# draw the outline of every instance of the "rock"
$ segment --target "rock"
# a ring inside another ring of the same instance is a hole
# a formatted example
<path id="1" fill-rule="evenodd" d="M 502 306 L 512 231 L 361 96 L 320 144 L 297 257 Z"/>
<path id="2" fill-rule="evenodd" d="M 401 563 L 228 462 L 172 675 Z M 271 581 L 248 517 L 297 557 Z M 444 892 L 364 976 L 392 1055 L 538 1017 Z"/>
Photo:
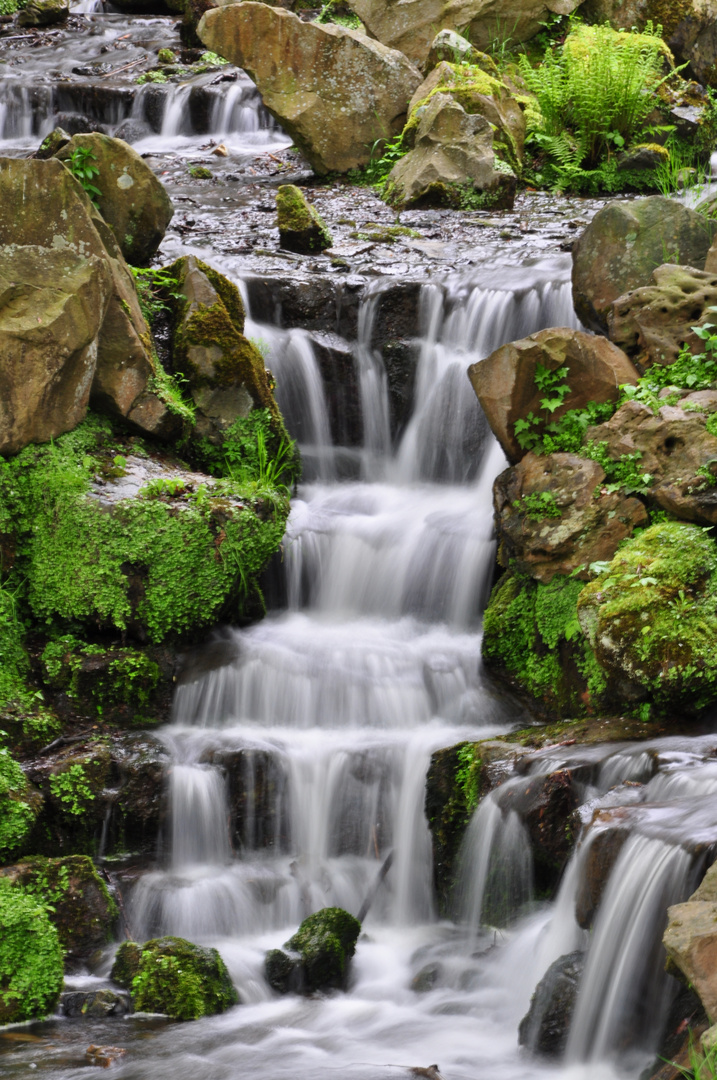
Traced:
<path id="1" fill-rule="evenodd" d="M 0 1025 L 7 1024 L 44 1016 L 52 1011 L 59 998 L 63 983 L 63 957 L 56 930 L 50 922 L 45 906 L 7 878 L 0 878 L 0 971 L 2 975 L 3 992 L 0 996 Z"/>
<path id="2" fill-rule="evenodd" d="M 186 1021 L 223 1012 L 240 1001 L 223 960 L 216 949 L 198 946 L 178 937 L 168 936 L 145 942 L 141 947 L 137 971 L 132 983 L 131 994 L 134 1011 L 162 1013 L 174 1019 Z"/>
<path id="3" fill-rule="evenodd" d="M 70 12 L 69 0 L 28 0 L 27 4 L 18 12 L 17 21 L 19 26 L 41 27 L 66 21 Z"/>
<path id="4" fill-rule="evenodd" d="M 346 989 L 349 962 L 354 953 L 361 925 L 353 916 L 338 907 L 321 909 L 303 921 L 296 934 L 287 941 L 282 950 L 277 949 L 269 951 L 266 956 L 265 969 L 268 981 L 272 988 L 280 993 L 294 991 L 309 993 L 331 989 Z"/>
<path id="5" fill-rule="evenodd" d="M 682 0 L 678 3 L 665 3 L 660 0 L 586 0 L 581 9 L 581 13 L 589 22 L 600 23 L 607 21 L 617 30 L 644 29 L 648 21 L 662 26 L 662 36 L 669 46 L 678 64 L 687 64 L 691 77 L 703 84 L 715 86 L 717 55 L 717 31 L 712 4 L 707 0 Z"/>
<path id="6" fill-rule="evenodd" d="M 32 157 L 42 159 L 48 159 L 55 156 L 60 149 L 69 143 L 72 136 L 61 127 L 57 126 L 44 138 L 38 149 Z"/>
<path id="7" fill-rule="evenodd" d="M 414 977 L 411 982 L 410 987 L 415 993 L 426 993 L 432 990 L 440 981 L 443 974 L 443 969 L 441 963 L 433 962 L 424 966 Z"/>
<path id="8" fill-rule="evenodd" d="M 620 154 L 617 160 L 617 171 L 647 172 L 652 171 L 669 162 L 670 158 L 669 152 L 666 148 L 656 144 L 638 146 L 629 151 Z"/>
<path id="9" fill-rule="evenodd" d="M 0 252 L 0 454 L 14 454 L 31 442 L 45 442 L 75 427 L 85 416 L 97 362 L 98 337 L 111 292 L 111 276 L 108 262 L 96 254 L 80 255 L 72 251 L 30 245 L 18 247 L 8 243 Z"/>
<path id="10" fill-rule="evenodd" d="M 221 274 L 193 256 L 184 256 L 165 270 L 177 283 L 174 299 L 175 321 L 173 340 L 173 361 L 175 369 L 184 375 L 196 408 L 193 439 L 205 438 L 218 445 L 222 443 L 224 434 L 239 419 L 246 418 L 254 408 L 267 409 L 270 415 L 274 432 L 281 438 L 288 440 L 261 353 L 244 335 L 244 309 L 238 289 Z"/>
<path id="11" fill-rule="evenodd" d="M 528 777 L 523 783 L 516 780 L 495 796 L 503 813 L 515 812 L 523 823 L 527 831 L 532 850 L 538 886 L 544 889 L 555 885 L 571 851 L 572 839 L 566 827 L 569 818 L 580 802 L 569 770 L 560 770 L 545 776 Z"/>
<path id="12" fill-rule="evenodd" d="M 686 345 L 694 354 L 702 351 L 700 340 L 691 328 L 705 321 L 713 321 L 715 315 L 708 310 L 717 304 L 717 258 L 714 271 L 706 271 L 668 263 L 658 267 L 652 274 L 650 283 L 618 297 L 612 304 L 607 316 L 609 337 L 643 370 L 654 364 L 669 365 L 674 362 L 682 348 Z M 706 265 L 711 261 L 708 253 Z"/>
<path id="13" fill-rule="evenodd" d="M 712 644 L 717 630 L 717 547 L 703 529 L 671 521 L 653 526 L 626 543 L 613 559 L 606 571 L 584 587 L 578 599 L 578 618 L 599 663 L 625 701 L 651 698 L 659 710 L 686 717 L 717 700 L 717 658 Z"/>
<path id="14" fill-rule="evenodd" d="M 675 200 L 654 196 L 642 200 L 610 202 L 598 212 L 573 246 L 573 266 L 572 279 L 574 304 L 577 315 L 588 328 L 600 333 L 607 333 L 608 317 L 614 302 L 630 291 L 649 284 L 655 268 L 671 261 L 687 266 L 702 267 L 717 227 L 717 222 L 707 222 L 704 217 Z"/>
<path id="15" fill-rule="evenodd" d="M 75 709 L 89 712 L 100 711 L 106 722 L 132 724 L 138 711 L 146 721 L 152 715 L 156 691 L 164 689 L 162 673 L 157 662 L 145 651 L 134 649 L 91 646 L 71 635 L 64 635 L 49 642 L 42 654 L 43 681 L 52 689 L 62 691 L 72 700 Z"/>
<path id="16" fill-rule="evenodd" d="M 464 64 L 480 66 L 499 79 L 499 71 L 493 60 L 487 55 L 474 48 L 468 39 L 462 35 L 450 29 L 443 29 L 438 32 L 432 42 L 423 68 L 426 74 L 442 61 L 454 64 Z"/>
<path id="17" fill-rule="evenodd" d="M 389 174 L 386 191 L 388 200 L 396 207 L 419 205 L 461 205 L 461 196 L 479 200 L 480 204 L 493 208 L 512 208 L 517 180 L 511 170 L 496 159 L 493 149 L 493 131 L 489 122 L 481 115 L 468 115 L 462 107 L 447 94 L 439 93 L 432 97 L 421 114 L 416 128 L 415 147 L 396 163 Z"/>
<path id="18" fill-rule="evenodd" d="M 566 1047 L 570 1024 L 576 1003 L 579 986 L 585 963 L 585 954 L 578 951 L 560 957 L 552 963 L 538 985 L 531 999 L 530 1009 L 519 1025 L 519 1044 L 547 1057 L 557 1058 L 561 1056 Z"/>
<path id="19" fill-rule="evenodd" d="M 515 423 L 531 413 L 537 416 L 541 411 L 541 400 L 546 394 L 536 386 L 535 377 L 539 364 L 552 371 L 565 366 L 568 370 L 565 380 L 571 389 L 561 406 L 549 414 L 547 422 L 559 420 L 568 410 L 585 408 L 589 402 L 617 401 L 622 384 L 634 385 L 639 377 L 635 368 L 622 351 L 605 339 L 568 328 L 555 328 L 541 331 L 523 339 L 502 346 L 485 359 L 470 366 L 468 370 L 469 377 L 492 430 L 510 461 L 516 464 L 524 454 L 515 434 Z M 541 425 L 535 427 L 536 434 L 541 432 Z"/>
<path id="20" fill-rule="evenodd" d="M 113 924 L 117 916 L 117 908 L 105 884 L 97 873 L 89 857 L 82 855 L 73 855 L 62 858 L 45 858 L 36 856 L 0 870 L 0 875 L 29 889 L 33 895 L 47 904 L 50 920 L 56 928 L 61 945 L 70 960 L 74 961 L 85 958 L 96 949 L 103 946 L 112 938 Z"/>
<path id="21" fill-rule="evenodd" d="M 514 171 L 518 171 L 522 165 L 526 126 L 524 114 L 519 104 L 499 77 L 478 66 L 457 65 L 442 61 L 434 68 L 415 92 L 409 104 L 409 121 L 418 122 L 433 95 L 437 93 L 449 94 L 470 115 L 482 115 L 493 127 L 493 147 L 496 154 Z"/>
<path id="22" fill-rule="evenodd" d="M 70 1018 L 86 1017 L 92 1019 L 103 1019 L 110 1016 L 121 1017 L 127 1014 L 129 1010 L 129 1003 L 125 997 L 107 988 L 94 991 L 75 991 L 62 994 L 60 1001 L 63 1014 Z"/>
<path id="23" fill-rule="evenodd" d="M 85 1056 L 88 1065 L 97 1067 L 108 1068 L 121 1059 L 126 1053 L 126 1049 L 114 1046 L 101 1046 L 93 1044 L 86 1049 Z"/>
<path id="24" fill-rule="evenodd" d="M 424 64 L 437 30 L 461 30 L 479 50 L 493 46 L 496 36 L 504 35 L 513 45 L 528 40 L 540 31 L 553 14 L 569 14 L 579 6 L 580 0 L 522 0 L 518 5 L 512 0 L 441 0 L 350 0 L 349 6 L 358 15 L 371 35 L 392 48 L 399 49 L 415 63 Z"/>
<path id="25" fill-rule="evenodd" d="M 151 135 L 152 130 L 149 124 L 144 121 L 130 117 L 122 122 L 115 130 L 114 134 L 114 138 L 132 144 Z"/>
<path id="26" fill-rule="evenodd" d="M 651 477 L 646 483 L 646 494 L 649 501 L 672 514 L 689 521 L 711 524 L 717 523 L 717 489 L 712 471 L 717 458 L 717 437 L 706 428 L 707 418 L 717 410 L 717 392 L 708 390 L 685 394 L 675 405 L 665 404 L 654 413 L 647 405 L 634 400 L 626 402 L 609 421 L 587 429 L 585 440 L 601 446 L 611 460 L 617 460 L 626 455 L 640 455 L 637 460 L 640 473 Z"/>
<path id="27" fill-rule="evenodd" d="M 408 100 L 422 79 L 417 69 L 402 55 L 359 32 L 328 24 L 304 23 L 293 13 L 260 3 L 246 2 L 206 11 L 197 31 L 205 45 L 244 69 L 256 83 L 265 106 L 273 114 L 319 174 L 334 170 L 342 172 L 369 163 L 376 143 L 402 131 Z"/>
<path id="28" fill-rule="evenodd" d="M 640 501 L 617 492 L 599 491 L 605 478 L 605 471 L 595 462 L 577 455 L 560 453 L 540 456 L 530 452 L 516 465 L 500 474 L 494 485 L 494 503 L 499 563 L 547 584 L 557 574 L 588 578 L 590 563 L 611 559 L 623 540 L 648 522 L 647 510 Z"/>
<path id="29" fill-rule="evenodd" d="M 424 808 L 432 839 L 434 888 L 441 915 L 448 915 L 451 910 L 451 901 L 458 865 L 459 854 L 464 835 L 480 795 L 485 793 L 481 787 L 482 763 L 479 744 L 461 743 L 454 746 L 438 750 L 432 754 L 426 781 Z M 461 784 L 458 778 L 467 762 L 471 773 L 471 787 Z"/>
<path id="30" fill-rule="evenodd" d="M 165 794 L 170 758 L 165 746 L 146 732 L 119 735 L 113 739 L 111 750 L 112 763 L 119 775 L 118 791 L 109 825 L 108 850 L 125 849 L 152 854 L 156 849 L 157 841 L 167 810 Z M 166 716 L 170 716 L 170 707 L 168 702 Z"/>
<path id="31" fill-rule="evenodd" d="M 142 947 L 133 941 L 124 941 L 120 945 L 115 955 L 110 975 L 113 982 L 127 990 L 131 990 L 132 982 L 139 971 Z"/>
<path id="32" fill-rule="evenodd" d="M 112 767 L 110 751 L 106 745 L 89 740 L 86 744 L 65 746 L 56 753 L 38 758 L 25 767 L 28 777 L 41 793 L 44 799 L 42 811 L 24 849 L 44 855 L 65 857 L 80 852 L 86 855 L 93 854 L 97 849 L 104 824 L 112 804 L 112 796 L 108 790 Z M 78 864 L 76 871 L 81 873 L 85 864 Z"/>
<path id="33" fill-rule="evenodd" d="M 281 755 L 257 748 L 246 748 L 239 750 L 214 750 L 200 759 L 202 763 L 207 762 L 220 767 L 226 778 L 232 840 L 236 849 L 249 851 L 268 850 L 287 850 L 290 837 L 287 800 L 288 778 Z"/>
<path id="34" fill-rule="evenodd" d="M 95 132 L 106 133 L 105 127 L 94 119 L 84 114 L 73 112 L 58 112 L 55 116 L 55 121 L 57 126 L 68 132 L 71 137 L 78 134 L 84 133 Z"/>
<path id="35" fill-rule="evenodd" d="M 78 148 L 90 151 L 99 174 L 94 182 L 100 193 L 97 197 L 97 206 L 102 216 L 112 230 L 123 256 L 131 265 L 143 266 L 148 263 L 159 247 L 173 214 L 172 204 L 164 186 L 151 169 L 131 147 L 120 139 L 94 133 L 76 135 L 57 152 L 58 159 L 67 162 Z"/>
<path id="36" fill-rule="evenodd" d="M 333 241 L 327 228 L 314 206 L 308 203 L 300 189 L 293 185 L 280 185 L 277 191 L 276 199 L 280 244 L 282 248 L 302 254 L 308 254 L 321 251 L 332 246 Z"/>
<path id="37" fill-rule="evenodd" d="M 582 864 L 582 874 L 578 886 L 575 903 L 575 916 L 579 925 L 587 931 L 591 928 L 609 878 L 624 844 L 630 834 L 628 829 L 612 827 L 604 829 L 591 836 L 585 858 Z"/>
<path id="38" fill-rule="evenodd" d="M 701 885 L 686 902 L 668 908 L 668 924 L 663 937 L 663 942 L 668 958 L 668 964 L 674 964 L 694 991 L 698 994 L 711 1023 L 717 1019 L 717 898 L 717 867 L 714 863 L 709 869 Z"/>

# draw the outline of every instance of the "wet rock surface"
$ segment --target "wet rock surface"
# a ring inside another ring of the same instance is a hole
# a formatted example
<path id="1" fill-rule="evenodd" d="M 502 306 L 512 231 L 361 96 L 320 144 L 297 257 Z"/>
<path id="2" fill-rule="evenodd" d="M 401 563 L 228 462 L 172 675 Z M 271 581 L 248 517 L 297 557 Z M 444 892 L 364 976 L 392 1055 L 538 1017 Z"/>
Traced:
<path id="1" fill-rule="evenodd" d="M 559 1058 L 565 1050 L 570 1024 L 575 1007 L 579 986 L 585 963 L 584 952 L 577 951 L 555 960 L 540 982 L 531 1000 L 530 1009 L 519 1025 L 519 1043 L 536 1052 L 547 1057 Z"/>
<path id="2" fill-rule="evenodd" d="M 333 907 L 319 910 L 303 921 L 297 932 L 285 944 L 283 950 L 275 949 L 266 953 L 265 970 L 270 986 L 279 993 L 298 992 L 309 994 L 316 991 L 346 988 L 350 963 L 362 925 L 353 916 L 339 908 Z"/>

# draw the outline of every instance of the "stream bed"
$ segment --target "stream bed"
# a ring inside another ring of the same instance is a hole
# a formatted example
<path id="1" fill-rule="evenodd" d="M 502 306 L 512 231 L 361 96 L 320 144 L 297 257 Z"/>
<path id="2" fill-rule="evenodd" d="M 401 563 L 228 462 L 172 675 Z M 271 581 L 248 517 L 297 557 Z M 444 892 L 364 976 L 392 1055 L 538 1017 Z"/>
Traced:
<path id="1" fill-rule="evenodd" d="M 237 283 L 247 304 L 247 336 L 262 343 L 289 429 L 300 445 L 306 472 L 293 505 L 268 617 L 250 629 L 219 631 L 177 690 L 173 721 L 158 734 L 171 755 L 168 823 L 153 866 L 134 879 L 119 876 L 129 928 L 137 939 L 175 933 L 220 949 L 243 1002 L 224 1015 L 182 1025 L 145 1015 L 106 1021 L 55 1019 L 0 1032 L 2 1075 L 68 1080 L 85 1070 L 90 1043 L 124 1048 L 112 1069 L 119 1080 L 351 1077 L 378 1080 L 437 1065 L 445 1080 L 637 1077 L 653 1058 L 673 992 L 662 968 L 660 940 L 667 905 L 688 896 L 717 844 L 717 736 L 598 747 L 558 747 L 526 757 L 476 811 L 462 854 L 462 883 L 451 920 L 440 920 L 434 909 L 430 836 L 424 812 L 425 779 L 432 751 L 467 740 L 498 736 L 531 722 L 524 709 L 480 668 L 480 615 L 495 574 L 491 490 L 505 463 L 466 377 L 466 368 L 501 344 L 549 326 L 577 326 L 570 291 L 570 243 L 600 203 L 526 192 L 509 214 L 408 211 L 399 220 L 416 234 L 387 240 L 381 232 L 397 218 L 370 190 L 336 183 L 311 192 L 335 237 L 328 255 L 301 257 L 279 251 L 273 197 L 277 182 L 310 182 L 310 175 L 242 72 L 227 66 L 161 86 L 133 81 L 159 47 L 179 47 L 176 20 L 86 11 L 78 5 L 66 29 L 0 43 L 0 153 L 25 156 L 56 125 L 80 116 L 131 142 L 167 184 L 176 213 L 160 252 L 161 262 L 195 252 Z M 273 995 L 262 973 L 265 951 L 281 945 L 309 912 L 334 903 L 356 913 L 372 894 L 347 993 L 305 998 Z M 579 791 L 585 830 L 552 904 L 536 895 L 531 851 L 522 824 L 500 803 L 509 785 L 568 769 Z M 579 949 L 588 955 L 565 1064 L 546 1063 L 518 1046 L 517 1030 L 537 983 L 554 960 Z M 574 908 L 592 843 L 614 821 L 629 833 L 610 875 L 591 933 L 577 925 Z M 68 980 L 76 989 L 106 985 L 112 951 L 92 971 Z M 387 370 L 380 347 L 397 337 L 405 345 L 397 371 Z M 241 814 L 237 812 L 225 775 L 241 776 Z M 195 164 L 211 168 L 212 180 L 191 179 Z M 502 905 L 499 930 L 481 917 Z M 378 873 L 390 852 L 392 867 L 380 883 Z"/>

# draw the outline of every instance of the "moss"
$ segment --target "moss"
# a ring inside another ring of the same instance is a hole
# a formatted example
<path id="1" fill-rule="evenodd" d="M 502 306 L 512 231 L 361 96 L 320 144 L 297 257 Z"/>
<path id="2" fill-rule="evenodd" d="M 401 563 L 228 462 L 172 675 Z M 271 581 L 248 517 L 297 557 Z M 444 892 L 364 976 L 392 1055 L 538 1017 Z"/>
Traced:
<path id="1" fill-rule="evenodd" d="M 309 991 L 331 987 L 344 987 L 349 961 L 354 954 L 361 925 L 355 917 L 338 907 L 329 907 L 316 912 L 303 921 L 298 930 L 285 944 L 285 948 L 300 955 L 305 989 Z"/>
<path id="2" fill-rule="evenodd" d="M 52 1010 L 59 997 L 63 982 L 63 957 L 56 930 L 51 924 L 44 907 L 17 885 L 0 878 L 0 1024 L 14 1022 L 45 1015 Z"/>
<path id="3" fill-rule="evenodd" d="M 238 1003 L 239 998 L 225 965 L 216 949 L 200 947 L 178 937 L 166 937 L 148 941 L 142 946 L 136 975 L 132 978 L 131 991 L 133 1007 L 137 1010 L 162 1013 L 178 1020 L 193 1020 L 203 1016 L 219 1013 Z"/>
<path id="4" fill-rule="evenodd" d="M 465 742 L 433 752 L 426 780 L 425 812 L 432 838 L 434 887 L 441 915 L 448 915 L 451 907 L 451 899 L 460 848 L 464 834 L 481 793 L 482 760 L 478 743 Z"/>
<path id="5" fill-rule="evenodd" d="M 136 942 L 124 941 L 120 945 L 115 956 L 110 977 L 116 984 L 125 989 L 130 990 L 134 979 L 139 971 L 142 948 Z"/>
<path id="6" fill-rule="evenodd" d="M 329 231 L 315 208 L 307 202 L 301 190 L 293 185 L 280 185 L 276 196 L 278 223 L 282 246 L 304 253 L 317 252 L 330 247 L 333 241 Z"/>
<path id="7" fill-rule="evenodd" d="M 68 694 L 73 699 L 95 705 L 101 713 L 107 707 L 122 705 L 145 709 L 149 706 L 161 679 L 160 666 L 142 651 L 129 648 L 106 649 L 102 646 L 89 645 L 72 635 L 62 635 L 48 643 L 40 658 L 49 685 Z"/>
<path id="8" fill-rule="evenodd" d="M 663 522 L 649 528 L 623 545 L 603 574 L 583 588 L 578 603 L 580 621 L 591 642 L 600 665 L 615 679 L 621 680 L 634 699 L 648 698 L 659 710 L 700 710 L 717 699 L 717 654 L 713 646 L 717 633 L 717 547 L 706 529 L 675 522 Z"/>
<path id="9" fill-rule="evenodd" d="M 8 749 L 3 747 L 0 751 L 0 860 L 6 861 L 18 850 L 29 833 L 38 815 L 42 800 L 33 791 L 18 763 L 11 757 Z"/>
<path id="10" fill-rule="evenodd" d="M 191 177 L 196 180 L 212 179 L 212 173 L 209 168 L 201 166 L 190 166 L 188 170 Z"/>
<path id="11" fill-rule="evenodd" d="M 587 680 L 594 672 L 590 646 L 581 633 L 577 615 L 577 601 L 584 584 L 578 580 L 557 575 L 547 586 L 522 575 L 510 573 L 505 575 L 494 589 L 485 613 L 482 652 L 487 663 L 505 676 L 516 689 L 532 697 L 544 711 L 561 716 L 583 714 L 586 708 L 600 705 L 598 682 L 593 678 L 593 696 L 588 689 Z"/>

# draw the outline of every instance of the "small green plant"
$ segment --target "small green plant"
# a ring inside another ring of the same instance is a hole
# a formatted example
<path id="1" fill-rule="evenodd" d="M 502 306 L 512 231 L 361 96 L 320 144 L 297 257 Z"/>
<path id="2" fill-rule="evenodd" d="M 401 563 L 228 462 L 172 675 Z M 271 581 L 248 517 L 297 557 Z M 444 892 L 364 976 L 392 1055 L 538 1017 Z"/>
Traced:
<path id="1" fill-rule="evenodd" d="M 81 816 L 87 807 L 87 803 L 94 801 L 95 795 L 88 783 L 88 779 L 84 767 L 76 762 L 63 771 L 55 774 L 50 778 L 50 789 L 54 797 L 58 799 L 69 813 L 75 816 Z"/>
<path id="2" fill-rule="evenodd" d="M 154 70 L 138 75 L 135 80 L 135 84 L 142 85 L 147 83 L 158 84 L 163 84 L 169 81 L 164 71 L 160 70 Z"/>
<path id="3" fill-rule="evenodd" d="M 7 748 L 0 749 L 0 858 L 5 858 L 17 849 L 28 833 L 35 819 L 36 813 L 28 797 L 28 784 L 21 767 L 11 757 Z"/>
<path id="4" fill-rule="evenodd" d="M 466 812 L 471 815 L 479 802 L 479 786 L 482 761 L 478 755 L 474 744 L 466 743 L 457 750 L 457 757 L 459 766 L 455 774 L 455 782 L 463 796 Z"/>
<path id="5" fill-rule="evenodd" d="M 565 381 L 569 369 L 563 366 L 553 370 L 538 362 L 534 378 L 536 388 L 545 395 L 540 401 L 540 406 L 545 415 L 541 417 L 529 412 L 525 418 L 518 419 L 514 425 L 514 433 L 522 450 L 531 450 L 537 447 L 541 440 L 540 429 L 545 427 L 546 421 L 559 408 L 564 404 L 565 398 L 570 394 L 570 385 Z"/>
<path id="6" fill-rule="evenodd" d="M 213 175 L 209 168 L 202 166 L 188 166 L 188 172 L 192 178 L 198 180 L 211 180 Z"/>
<path id="7" fill-rule="evenodd" d="M 320 12 L 315 21 L 320 24 L 332 23 L 350 29 L 361 29 L 362 23 L 359 17 L 350 11 L 340 14 L 336 12 L 339 5 L 336 0 L 327 0 Z"/>
<path id="8" fill-rule="evenodd" d="M 157 55 L 159 63 L 171 65 L 175 63 L 177 58 L 173 50 L 169 48 L 160 48 Z"/>
<path id="9" fill-rule="evenodd" d="M 228 60 L 214 52 L 210 51 L 205 51 L 200 57 L 198 63 L 210 66 L 224 66 L 228 64 Z"/>
<path id="10" fill-rule="evenodd" d="M 101 172 L 95 163 L 98 159 L 89 147 L 77 147 L 72 153 L 69 159 L 69 168 L 73 175 L 80 183 L 95 206 L 103 194 L 94 182 Z"/>
<path id="11" fill-rule="evenodd" d="M 134 279 L 141 310 L 146 321 L 151 326 L 159 314 L 172 310 L 168 300 L 180 298 L 179 281 L 163 269 L 142 268 L 130 267 Z"/>
<path id="12" fill-rule="evenodd" d="M 548 491 L 536 492 L 521 496 L 521 498 L 513 501 L 512 506 L 526 516 L 531 521 L 539 521 L 549 518 L 560 518 L 563 514 L 556 502 L 554 495 Z"/>
<path id="13" fill-rule="evenodd" d="M 183 480 L 179 478 L 164 478 L 160 477 L 150 481 L 140 489 L 139 497 L 148 499 L 159 498 L 174 498 L 186 494 L 186 486 Z"/>
<path id="14" fill-rule="evenodd" d="M 3 1022 L 24 1020 L 42 1016 L 51 1011 L 58 999 L 63 983 L 63 954 L 55 927 L 50 923 L 45 907 L 18 885 L 5 878 L 0 878 L 0 1018 Z"/>

